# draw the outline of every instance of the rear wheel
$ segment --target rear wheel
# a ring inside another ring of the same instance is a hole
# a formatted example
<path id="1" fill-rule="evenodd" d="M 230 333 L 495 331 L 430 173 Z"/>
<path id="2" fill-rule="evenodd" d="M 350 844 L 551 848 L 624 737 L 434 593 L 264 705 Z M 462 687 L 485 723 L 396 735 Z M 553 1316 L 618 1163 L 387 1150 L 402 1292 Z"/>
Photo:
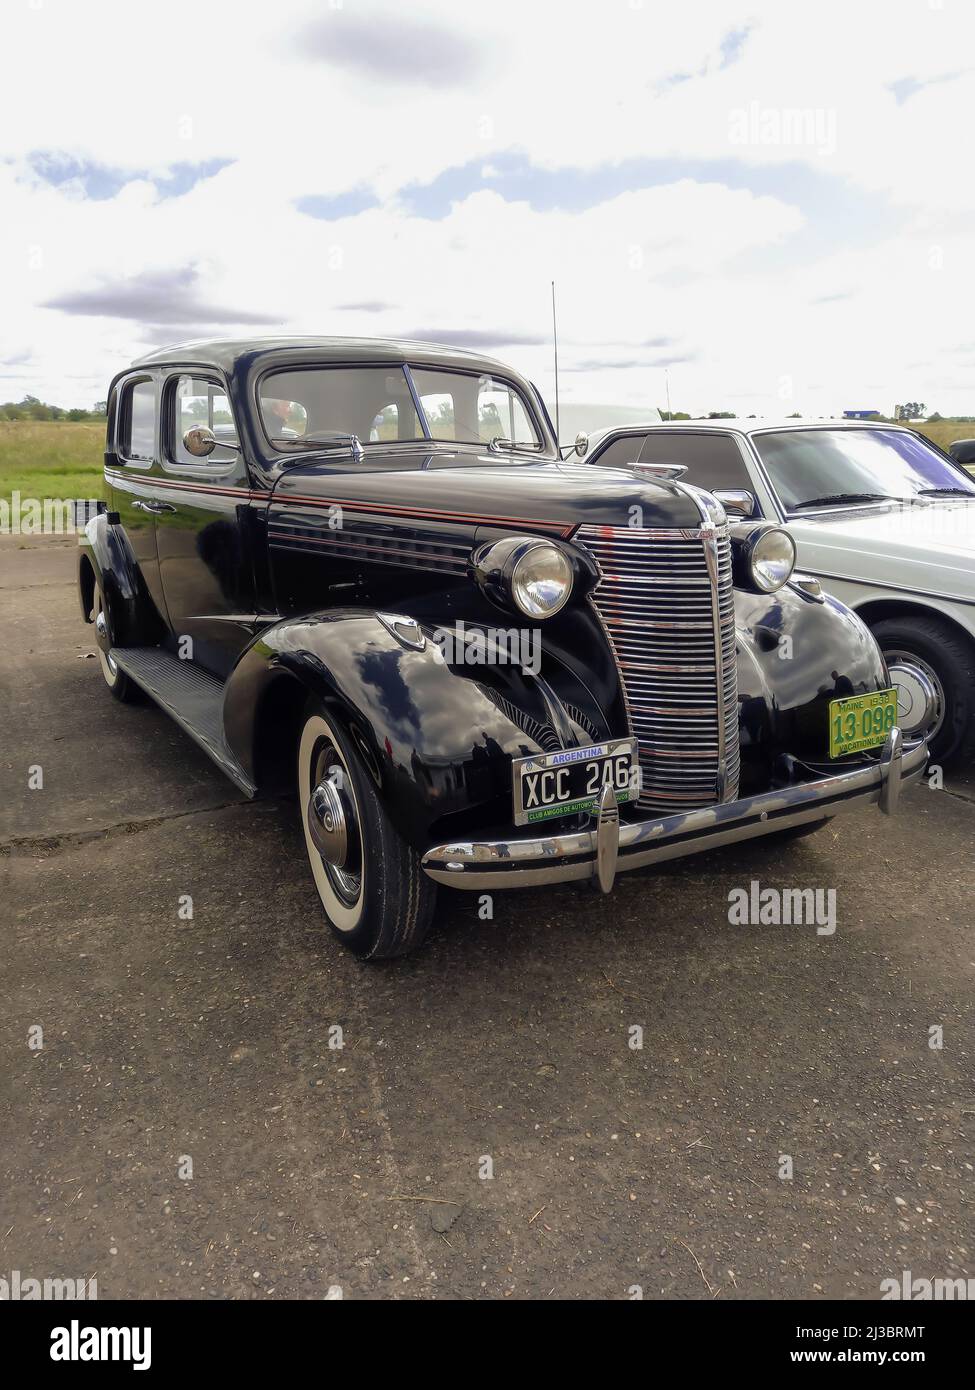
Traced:
<path id="1" fill-rule="evenodd" d="M 343 945 L 363 958 L 377 959 L 405 954 L 422 943 L 429 926 L 436 897 L 435 885 L 422 872 L 419 855 L 396 831 L 348 736 L 319 703 L 310 703 L 306 710 L 298 751 L 298 787 L 300 812 L 311 871 L 330 928 Z"/>
<path id="2" fill-rule="evenodd" d="M 892 683 L 898 690 L 898 720 L 906 737 L 928 731 L 932 762 L 946 766 L 965 764 L 975 759 L 975 645 L 949 623 L 939 619 L 907 616 L 880 620 L 872 629 L 888 665 Z M 924 719 L 925 696 L 929 691 L 933 701 L 933 714 Z"/>
<path id="3" fill-rule="evenodd" d="M 112 639 L 101 589 L 96 584 L 93 599 L 92 621 L 95 627 L 96 645 L 100 667 L 105 681 L 114 697 L 124 703 L 137 702 L 141 694 L 139 687 L 120 669 L 111 654 Z"/>

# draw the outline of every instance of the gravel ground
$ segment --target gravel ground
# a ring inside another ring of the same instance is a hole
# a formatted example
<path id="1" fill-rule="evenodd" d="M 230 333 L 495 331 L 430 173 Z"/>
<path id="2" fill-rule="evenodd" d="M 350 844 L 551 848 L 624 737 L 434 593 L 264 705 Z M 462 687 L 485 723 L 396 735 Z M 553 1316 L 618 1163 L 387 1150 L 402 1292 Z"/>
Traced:
<path id="1" fill-rule="evenodd" d="M 291 1297 L 404 1298 L 627 1298 L 638 1285 L 646 1298 L 876 1298 L 886 1276 L 975 1277 L 973 1019 L 975 778 L 949 779 L 948 790 L 910 789 L 894 821 L 869 811 L 789 846 L 758 842 L 622 878 L 609 899 L 574 886 L 496 896 L 494 921 L 480 921 L 474 896 L 442 894 L 438 926 L 420 955 L 380 966 L 361 966 L 324 934 L 291 803 L 245 803 L 178 728 L 152 706 L 122 708 L 106 693 L 74 593 L 74 544 L 1 537 L 3 737 L 0 753 L 0 895 L 3 941 L 0 1051 L 0 1276 L 96 1277 L 101 1298 Z M 750 884 L 836 889 L 838 928 L 729 925 L 728 892 Z M 43 767 L 43 789 L 27 789 L 30 766 Z"/>

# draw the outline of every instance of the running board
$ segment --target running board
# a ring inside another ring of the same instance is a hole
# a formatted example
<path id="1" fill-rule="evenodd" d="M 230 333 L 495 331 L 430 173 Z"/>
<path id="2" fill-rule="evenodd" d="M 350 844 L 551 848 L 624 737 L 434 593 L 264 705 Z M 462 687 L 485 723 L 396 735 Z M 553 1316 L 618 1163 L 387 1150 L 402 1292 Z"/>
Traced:
<path id="1" fill-rule="evenodd" d="M 182 660 L 159 647 L 114 647 L 110 653 L 117 666 L 175 720 L 247 797 L 254 798 L 257 788 L 226 743 L 223 728 L 223 711 L 224 683 L 189 660 Z"/>

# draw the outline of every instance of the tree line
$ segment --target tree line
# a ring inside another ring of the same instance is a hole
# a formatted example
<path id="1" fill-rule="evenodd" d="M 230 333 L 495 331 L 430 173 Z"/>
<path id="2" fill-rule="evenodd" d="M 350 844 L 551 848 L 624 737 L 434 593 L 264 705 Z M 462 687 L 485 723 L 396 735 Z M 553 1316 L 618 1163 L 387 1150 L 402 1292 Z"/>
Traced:
<path id="1" fill-rule="evenodd" d="M 0 420 L 15 421 L 54 421 L 63 420 L 75 422 L 104 422 L 107 410 L 107 401 L 96 402 L 91 410 L 78 407 L 66 408 L 44 402 L 35 396 L 27 394 L 18 402 L 8 401 L 0 405 Z"/>

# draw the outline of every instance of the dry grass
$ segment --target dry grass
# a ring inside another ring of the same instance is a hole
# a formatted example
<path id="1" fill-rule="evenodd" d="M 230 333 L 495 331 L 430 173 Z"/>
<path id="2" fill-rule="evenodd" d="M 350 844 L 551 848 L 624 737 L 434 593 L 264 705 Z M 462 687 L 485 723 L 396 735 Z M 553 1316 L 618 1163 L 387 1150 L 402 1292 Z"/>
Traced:
<path id="1" fill-rule="evenodd" d="M 922 434 L 931 440 L 943 450 L 947 450 L 949 444 L 956 440 L 961 439 L 975 438 L 975 422 L 960 423 L 948 421 L 942 421 L 931 423 L 911 423 L 910 428 Z"/>

